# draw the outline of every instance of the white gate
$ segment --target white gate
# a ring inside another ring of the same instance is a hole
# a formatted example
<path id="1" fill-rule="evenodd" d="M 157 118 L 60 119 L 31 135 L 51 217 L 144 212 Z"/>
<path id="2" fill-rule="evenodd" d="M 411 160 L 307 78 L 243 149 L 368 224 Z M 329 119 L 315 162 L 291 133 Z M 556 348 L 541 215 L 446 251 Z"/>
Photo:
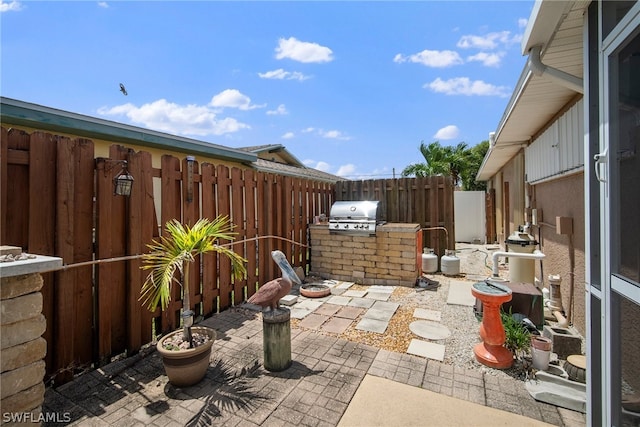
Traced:
<path id="1" fill-rule="evenodd" d="M 485 191 L 454 191 L 454 198 L 455 224 L 455 242 L 486 243 Z"/>

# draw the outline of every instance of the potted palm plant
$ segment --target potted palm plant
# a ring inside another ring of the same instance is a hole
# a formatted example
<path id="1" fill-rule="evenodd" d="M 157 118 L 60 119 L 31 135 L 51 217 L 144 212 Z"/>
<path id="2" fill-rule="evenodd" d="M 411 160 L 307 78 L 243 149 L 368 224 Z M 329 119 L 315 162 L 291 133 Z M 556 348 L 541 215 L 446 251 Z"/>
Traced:
<path id="1" fill-rule="evenodd" d="M 175 219 L 166 223 L 167 235 L 149 245 L 150 252 L 144 255 L 142 269 L 150 270 L 141 289 L 141 299 L 150 311 L 155 311 L 159 305 L 163 311 L 169 306 L 173 286 L 178 283 L 182 288 L 183 301 L 182 314 L 182 329 L 169 333 L 158 341 L 157 348 L 162 356 L 165 369 L 170 382 L 176 386 L 182 387 L 195 384 L 203 378 L 209 364 L 212 345 L 216 337 L 216 331 L 210 328 L 193 326 L 194 312 L 190 304 L 189 282 L 190 268 L 197 256 L 214 251 L 231 259 L 233 275 L 238 279 L 244 277 L 246 269 L 244 264 L 246 260 L 231 250 L 216 244 L 217 239 L 233 240 L 233 225 L 225 215 L 212 220 L 205 218 L 199 220 L 192 226 L 184 225 Z"/>

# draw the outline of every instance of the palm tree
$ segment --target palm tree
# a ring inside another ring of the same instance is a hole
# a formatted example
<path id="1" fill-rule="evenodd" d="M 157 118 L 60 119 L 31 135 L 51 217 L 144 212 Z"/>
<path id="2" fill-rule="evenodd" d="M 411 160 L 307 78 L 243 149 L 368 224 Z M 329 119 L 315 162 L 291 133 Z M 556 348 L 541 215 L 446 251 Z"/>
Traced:
<path id="1" fill-rule="evenodd" d="M 464 171 L 468 165 L 466 151 L 467 153 L 467 144 L 463 142 L 454 147 L 448 146 L 444 147 L 437 141 L 427 145 L 423 142 L 421 142 L 419 149 L 426 162 L 408 165 L 402 172 L 402 176 L 410 176 L 423 177 L 435 175 L 440 175 L 451 176 L 456 184 L 459 185 L 462 171 Z"/>
<path id="2" fill-rule="evenodd" d="M 245 264 L 246 260 L 231 250 L 216 244 L 216 239 L 234 240 L 232 231 L 234 227 L 226 216 L 211 220 L 204 218 L 197 221 L 192 227 L 182 224 L 176 219 L 167 222 L 166 229 L 168 237 L 162 237 L 148 246 L 151 251 L 143 256 L 143 270 L 151 270 L 142 286 L 140 298 L 150 311 L 155 311 L 159 305 L 163 311 L 168 307 L 171 297 L 171 291 L 173 284 L 177 283 L 182 286 L 183 296 L 183 339 L 193 347 L 193 342 L 191 334 L 194 313 L 191 309 L 189 294 L 189 282 L 190 265 L 195 261 L 195 257 L 212 251 L 228 257 L 231 261 L 233 274 L 238 279 L 243 278 L 246 272 Z M 176 270 L 180 273 L 181 281 L 175 277 Z"/>
<path id="3" fill-rule="evenodd" d="M 418 163 L 407 166 L 402 172 L 402 176 L 409 176 L 413 175 L 417 177 L 425 177 L 435 175 L 444 175 L 448 173 L 446 158 L 447 156 L 446 150 L 436 141 L 426 145 L 423 140 L 420 145 L 419 149 L 425 160 L 425 163 Z"/>
<path id="4" fill-rule="evenodd" d="M 461 177 L 463 188 L 467 191 L 486 191 L 486 182 L 477 182 L 476 179 L 477 174 L 481 166 L 485 156 L 489 148 L 489 141 L 485 140 L 467 150 L 467 166 L 466 170 L 462 172 Z"/>

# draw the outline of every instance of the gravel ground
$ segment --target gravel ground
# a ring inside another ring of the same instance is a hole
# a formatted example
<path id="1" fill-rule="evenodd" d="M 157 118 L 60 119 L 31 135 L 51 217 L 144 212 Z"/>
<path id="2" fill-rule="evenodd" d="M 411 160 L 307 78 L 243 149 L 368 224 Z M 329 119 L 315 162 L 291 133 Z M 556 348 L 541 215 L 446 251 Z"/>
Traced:
<path id="1" fill-rule="evenodd" d="M 451 337 L 437 342 L 446 346 L 444 363 L 468 369 L 480 369 L 492 375 L 507 375 L 522 379 L 526 378 L 529 368 L 518 365 L 503 371 L 486 367 L 475 360 L 473 348 L 480 340 L 478 333 L 479 323 L 471 307 L 447 304 L 450 280 L 468 280 L 473 282 L 485 279 L 491 275 L 491 249 L 498 249 L 494 246 L 465 244 L 457 244 L 456 249 L 461 262 L 460 266 L 461 274 L 456 277 L 448 277 L 441 274 L 427 275 L 431 279 L 439 281 L 441 285 L 436 292 L 419 288 L 397 287 L 389 300 L 401 304 L 384 334 L 360 331 L 355 329 L 358 319 L 343 333 L 337 336 L 347 340 L 366 344 L 391 351 L 405 353 L 412 339 L 422 339 L 410 331 L 409 326 L 416 319 L 412 316 L 416 307 L 425 308 L 441 312 L 441 324 L 447 326 L 451 331 Z M 366 290 L 367 286 L 355 284 L 350 290 Z M 500 266 L 500 275 L 506 277 L 507 271 L 504 266 Z M 292 319 L 292 327 L 299 327 L 299 321 Z M 307 278 L 308 283 L 314 278 Z M 317 332 L 332 335 L 322 331 Z"/>

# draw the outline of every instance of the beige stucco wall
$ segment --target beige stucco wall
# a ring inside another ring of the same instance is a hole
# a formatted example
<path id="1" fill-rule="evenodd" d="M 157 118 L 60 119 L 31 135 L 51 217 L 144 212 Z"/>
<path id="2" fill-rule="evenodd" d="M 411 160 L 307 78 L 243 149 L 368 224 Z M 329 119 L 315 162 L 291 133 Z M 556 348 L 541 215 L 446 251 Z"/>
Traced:
<path id="1" fill-rule="evenodd" d="M 572 323 L 581 334 L 585 335 L 585 226 L 584 203 L 584 176 L 582 172 L 532 186 L 532 193 L 531 207 L 539 210 L 538 219 L 542 210 L 542 220 L 540 226 L 533 228 L 533 232 L 541 244 L 542 250 L 546 257 L 543 263 L 543 272 L 537 267 L 537 277 L 544 277 L 545 287 L 548 283 L 547 279 L 550 274 L 558 274 L 562 277 L 561 291 L 564 311 L 568 314 L 570 305 L 571 279 L 573 274 L 573 298 Z M 556 216 L 573 218 L 573 236 L 561 235 L 556 232 Z M 573 254 L 574 265 L 572 270 L 570 259 Z M 573 251 L 570 247 L 570 239 L 573 239 Z"/>

